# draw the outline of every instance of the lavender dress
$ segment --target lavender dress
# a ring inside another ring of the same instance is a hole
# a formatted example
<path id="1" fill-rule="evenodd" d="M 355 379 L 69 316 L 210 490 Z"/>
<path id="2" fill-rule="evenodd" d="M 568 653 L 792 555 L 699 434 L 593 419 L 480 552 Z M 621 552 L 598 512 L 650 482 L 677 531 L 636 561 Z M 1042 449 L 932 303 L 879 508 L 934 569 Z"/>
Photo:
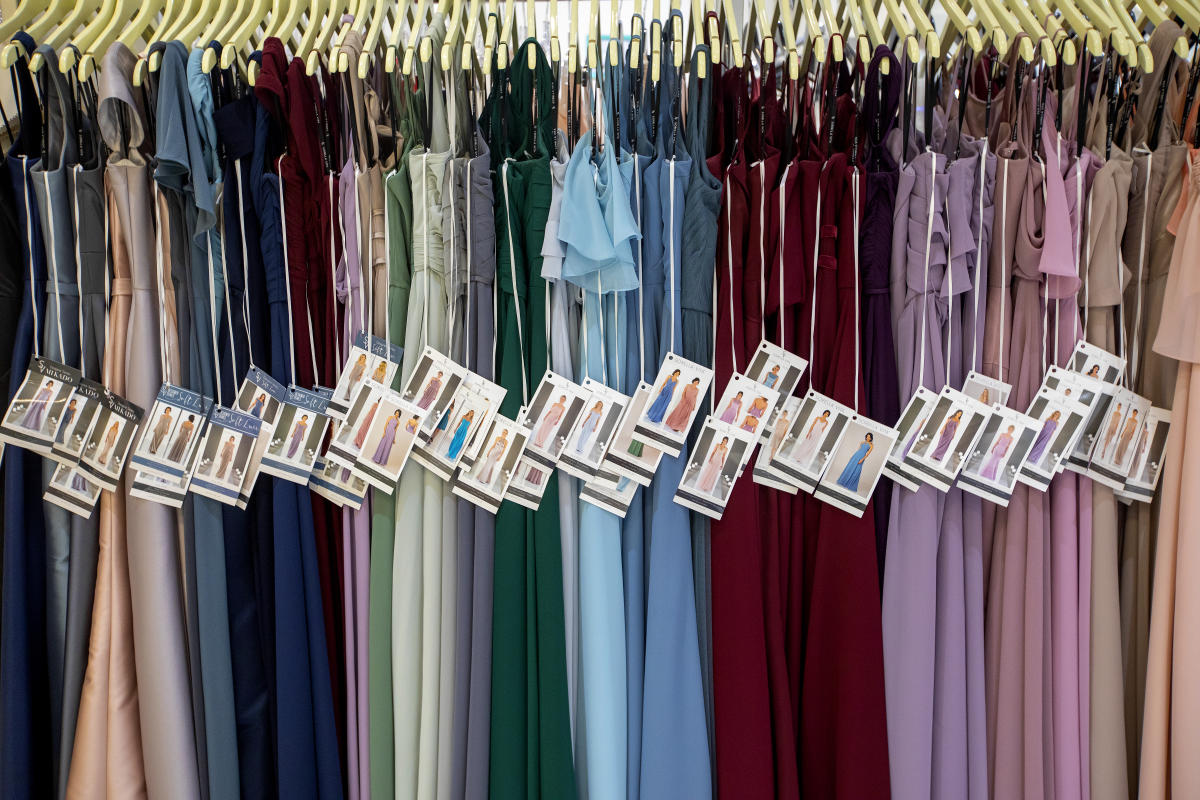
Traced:
<path id="1" fill-rule="evenodd" d="M 392 448 L 394 444 L 395 436 L 399 423 L 399 418 L 394 415 L 388 419 L 378 446 L 372 456 L 372 461 L 377 464 L 382 465 L 386 464 L 389 458 Z"/>

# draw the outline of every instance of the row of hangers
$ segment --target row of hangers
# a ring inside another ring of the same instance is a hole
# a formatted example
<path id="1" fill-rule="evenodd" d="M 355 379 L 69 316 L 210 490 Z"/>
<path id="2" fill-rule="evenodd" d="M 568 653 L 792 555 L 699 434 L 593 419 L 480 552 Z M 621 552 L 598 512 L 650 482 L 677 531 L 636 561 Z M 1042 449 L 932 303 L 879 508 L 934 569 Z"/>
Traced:
<path id="1" fill-rule="evenodd" d="M 514 38 L 517 0 L 470 0 L 416 0 L 403 4 L 381 0 L 21 0 L 13 16 L 0 24 L 0 67 L 7 68 L 26 56 L 33 71 L 56 67 L 64 73 L 74 69 L 85 83 L 96 69 L 96 60 L 116 41 L 141 54 L 133 77 L 137 85 L 158 68 L 160 56 L 155 44 L 176 40 L 204 49 L 202 69 L 228 68 L 271 36 L 279 38 L 294 56 L 302 57 L 311 76 L 324 61 L 334 74 L 352 70 L 365 79 L 378 52 L 387 71 L 411 75 L 417 62 L 428 64 L 435 56 L 426 27 L 436 12 L 448 21 L 439 59 L 443 71 L 454 67 L 456 48 L 462 70 L 473 67 L 478 39 L 483 39 L 478 66 L 486 74 L 494 63 L 503 70 L 519 40 Z M 800 72 L 799 41 L 806 42 L 817 62 L 845 59 L 843 42 L 854 37 L 861 60 L 869 61 L 875 46 L 901 44 L 906 58 L 915 65 L 922 55 L 934 62 L 958 45 L 978 55 L 991 45 L 1003 58 L 1015 41 L 1020 59 L 1030 64 L 1038 55 L 1046 66 L 1075 64 L 1077 42 L 1092 56 L 1101 57 L 1107 44 L 1130 65 L 1148 74 L 1155 66 L 1143 31 L 1172 17 L 1193 38 L 1200 34 L 1200 0 L 962 0 L 936 0 L 949 23 L 939 36 L 931 20 L 934 0 L 802 0 L 796 10 L 789 0 L 752 0 L 740 30 L 733 0 L 691 0 L 691 21 L 685 49 L 683 25 L 673 25 L 675 67 L 681 67 L 684 52 L 706 40 L 714 63 L 722 52 L 722 30 L 733 65 L 741 67 L 753 42 L 767 64 L 776 62 L 775 34 L 781 31 L 789 76 L 795 81 Z M 599 63 L 601 1 L 590 0 L 589 29 L 580 47 L 579 0 L 562 0 L 570 8 L 566 58 L 568 73 Z M 655 81 L 661 64 L 662 0 L 651 0 L 648 62 Z M 560 63 L 559 0 L 548 0 L 549 53 L 552 63 Z M 40 53 L 29 54 L 13 35 L 21 30 L 58 52 L 58 65 L 45 65 Z M 636 15 L 631 26 L 632 58 L 641 62 L 640 45 L 645 39 L 643 16 Z M 610 0 L 609 48 L 618 48 L 620 0 Z M 362 30 L 364 45 L 354 65 L 343 46 L 351 30 Z M 525 37 L 537 35 L 537 0 L 525 0 Z M 1189 41 L 1181 34 L 1173 49 L 1180 58 L 1188 58 Z M 670 13 L 681 12 L 681 0 L 670 0 Z M 254 64 L 249 62 L 247 79 L 254 81 Z"/>

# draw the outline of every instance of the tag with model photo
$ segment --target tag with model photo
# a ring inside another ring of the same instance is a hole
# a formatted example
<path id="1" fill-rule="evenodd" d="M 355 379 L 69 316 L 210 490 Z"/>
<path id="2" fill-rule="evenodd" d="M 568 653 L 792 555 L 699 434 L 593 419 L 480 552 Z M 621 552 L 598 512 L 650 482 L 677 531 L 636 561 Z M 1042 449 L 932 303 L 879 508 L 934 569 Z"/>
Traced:
<path id="1" fill-rule="evenodd" d="M 364 435 L 362 445 L 353 468 L 371 485 L 390 495 L 393 490 L 417 440 L 418 432 L 427 418 L 427 411 L 406 400 L 397 392 L 390 389 L 378 390 L 378 406 Z"/>
<path id="2" fill-rule="evenodd" d="M 344 419 L 331 421 L 332 435 L 323 457 L 325 464 L 336 464 L 353 469 L 365 444 L 367 434 L 377 414 L 385 393 L 392 391 L 371 382 L 363 382 L 357 387 L 355 396 Z M 319 465 L 314 468 L 314 472 L 320 469 Z"/>
<path id="3" fill-rule="evenodd" d="M 157 476 L 168 480 L 181 481 L 194 464 L 193 456 L 198 448 L 209 415 L 213 407 L 213 401 L 198 393 L 169 384 L 164 384 L 160 388 L 144 429 L 137 441 L 130 458 L 131 465 L 141 474 Z"/>
<path id="4" fill-rule="evenodd" d="M 102 488 L 115 491 L 143 417 L 143 410 L 134 404 L 106 390 L 102 400 L 103 406 L 94 421 L 81 453 L 80 466 L 90 480 L 99 483 Z"/>
<path id="5" fill-rule="evenodd" d="M 1006 508 L 1013 493 L 1021 467 L 1034 442 L 1040 427 L 1037 421 L 1020 412 L 997 403 L 993 405 L 991 413 L 959 474 L 957 484 L 962 490 Z"/>
<path id="6" fill-rule="evenodd" d="M 1043 387 L 1037 392 L 1026 414 L 1036 420 L 1037 435 L 1018 476 L 1019 481 L 1040 491 L 1046 491 L 1058 470 L 1059 463 L 1065 459 L 1082 433 L 1087 415 L 1087 407 L 1082 403 L 1062 393 Z"/>
<path id="7" fill-rule="evenodd" d="M 580 494 L 580 500 L 624 519 L 640 485 L 625 475 L 609 472 L 602 468 L 593 479 L 583 484 Z"/>
<path id="8" fill-rule="evenodd" d="M 483 443 L 477 457 L 468 456 L 463 459 L 451 484 L 452 493 L 495 514 L 502 502 L 526 447 L 527 429 L 516 421 L 497 414 L 483 439 Z"/>
<path id="9" fill-rule="evenodd" d="M 310 490 L 339 506 L 357 510 L 361 508 L 369 487 L 364 478 L 350 467 L 327 460 L 327 450 L 342 423 L 333 420 L 314 460 L 314 468 L 309 477 L 309 485 Z"/>
<path id="10" fill-rule="evenodd" d="M 1012 389 L 1011 385 L 973 370 L 968 373 L 961 390 L 963 394 L 990 409 L 995 404 L 1005 406 Z"/>
<path id="11" fill-rule="evenodd" d="M 638 386 L 631 399 L 607 453 L 602 467 L 609 469 L 618 475 L 626 477 L 638 485 L 649 486 L 661 462 L 663 451 L 644 442 L 636 434 L 636 427 L 650 398 L 652 386 L 643 381 Z"/>
<path id="12" fill-rule="evenodd" d="M 210 416 L 208 426 L 201 444 L 199 459 L 192 479 L 191 490 L 198 495 L 209 497 L 229 505 L 237 505 L 252 453 L 263 423 L 259 417 L 218 405 Z"/>
<path id="13" fill-rule="evenodd" d="M 492 417 L 497 413 L 506 393 L 506 388 L 469 371 L 438 422 L 431 431 L 421 430 L 411 458 L 444 480 L 450 480 L 462 458 L 481 430 L 485 430 Z"/>
<path id="14" fill-rule="evenodd" d="M 694 448 L 689 453 L 689 459 L 673 499 L 678 504 L 716 520 L 722 518 L 734 484 L 754 449 L 758 432 L 750 432 L 710 416 L 705 419 Z"/>
<path id="15" fill-rule="evenodd" d="M 105 388 L 103 384 L 81 377 L 66 404 L 51 450 L 50 457 L 61 464 L 72 465 L 76 464 L 80 457 L 86 437 L 96 416 L 102 408 L 102 398 Z"/>
<path id="16" fill-rule="evenodd" d="M 403 348 L 380 337 L 369 336 L 363 331 L 357 331 L 342 372 L 328 404 L 328 415 L 335 419 L 344 419 L 354 398 L 363 384 L 369 382 L 381 387 L 390 387 L 393 379 L 402 362 Z"/>
<path id="17" fill-rule="evenodd" d="M 90 518 L 94 512 L 101 490 L 99 483 L 91 480 L 77 467 L 65 464 L 58 464 L 43 496 L 44 500 L 83 518 Z"/>
<path id="18" fill-rule="evenodd" d="M 1109 383 L 1114 383 L 1118 378 L 1125 367 L 1126 359 L 1111 353 L 1087 341 L 1079 341 L 1076 346 L 1068 363 L 1071 371 Z"/>
<path id="19" fill-rule="evenodd" d="M 891 452 L 883 470 L 885 476 L 909 491 L 917 492 L 924 483 L 919 470 L 907 460 L 912 451 L 916 447 L 924 429 L 939 399 L 939 395 L 926 387 L 920 386 L 913 395 L 899 419 L 897 426 L 898 444 Z"/>
<path id="20" fill-rule="evenodd" d="M 260 461 L 260 471 L 305 486 L 313 469 L 316 455 L 324 438 L 330 419 L 326 412 L 328 405 L 328 398 L 322 394 L 293 385 L 288 388 L 267 448 Z"/>
<path id="21" fill-rule="evenodd" d="M 828 460 L 839 439 L 848 420 L 854 413 L 852 409 L 810 389 L 803 400 L 784 439 L 775 449 L 775 455 L 767 461 L 772 470 L 784 476 L 794 485 L 809 492 L 815 489 L 828 464 Z"/>
<path id="22" fill-rule="evenodd" d="M 790 399 L 808 365 L 805 359 L 765 339 L 760 342 L 744 374 L 751 379 L 776 392 L 785 403 Z M 773 431 L 776 420 L 781 414 L 782 406 L 777 404 L 769 417 L 758 427 L 764 435 Z"/>
<path id="23" fill-rule="evenodd" d="M 713 415 L 721 423 L 733 426 L 757 439 L 763 432 L 766 419 L 770 418 L 779 402 L 780 394 L 747 376 L 740 373 L 733 373 L 713 410 Z"/>
<path id="24" fill-rule="evenodd" d="M 70 396 L 81 377 L 80 370 L 35 355 L 0 424 L 0 438 L 6 442 L 43 455 L 49 455 Z"/>
<path id="25" fill-rule="evenodd" d="M 794 495 L 798 493 L 799 487 L 789 476 L 771 464 L 778 457 L 781 449 L 787 440 L 796 416 L 806 397 L 789 396 L 783 401 L 775 414 L 775 423 L 771 428 L 770 434 L 764 439 L 752 469 L 752 480 L 756 483 Z"/>
<path id="26" fill-rule="evenodd" d="M 635 425 L 636 438 L 672 456 L 678 456 L 687 440 L 688 433 L 699 411 L 699 401 L 713 379 L 713 371 L 670 352 L 666 356 L 651 389 L 650 397 Z"/>
<path id="27" fill-rule="evenodd" d="M 568 474 L 586 481 L 594 477 L 599 470 L 630 399 L 618 391 L 590 378 L 586 378 L 581 385 L 584 401 L 583 406 L 568 435 L 559 456 L 558 467 Z"/>
<path id="28" fill-rule="evenodd" d="M 262 423 L 252 449 L 236 505 L 242 509 L 246 508 L 261 471 L 261 460 L 269 445 L 281 410 L 286 398 L 286 388 L 268 374 L 256 367 L 250 367 L 237 396 L 236 406 L 239 411 L 261 419 Z M 318 394 L 323 393 L 318 386 Z"/>
<path id="29" fill-rule="evenodd" d="M 897 440 L 897 433 L 895 429 L 855 413 L 849 418 L 839 442 L 829 458 L 829 464 L 814 492 L 815 498 L 857 517 L 862 517 L 881 476 L 884 463 Z"/>
<path id="30" fill-rule="evenodd" d="M 1125 502 L 1152 502 L 1159 481 L 1171 420 L 1171 411 L 1153 406 L 1146 415 L 1137 434 L 1128 476 L 1122 489 L 1116 493 L 1118 498 Z"/>
<path id="31" fill-rule="evenodd" d="M 928 418 L 912 447 L 904 458 L 905 466 L 922 481 L 944 492 L 949 491 L 983 426 L 991 414 L 990 409 L 962 392 L 945 387 L 930 410 Z"/>
<path id="32" fill-rule="evenodd" d="M 420 432 L 430 437 L 468 373 L 467 369 L 432 347 L 426 346 L 417 362 L 404 387 L 402 394 L 404 400 L 416 406 L 423 414 Z"/>
<path id="33" fill-rule="evenodd" d="M 530 437 L 526 447 L 525 457 L 548 471 L 554 468 L 570 434 L 584 409 L 586 399 L 585 392 L 579 384 L 552 371 L 547 371 L 531 397 L 527 408 L 523 410 L 521 418 L 530 425 Z"/>
<path id="34" fill-rule="evenodd" d="M 1058 380 L 1057 387 L 1065 395 L 1081 403 L 1086 410 L 1082 428 L 1062 466 L 1081 475 L 1087 475 L 1090 468 L 1091 454 L 1103 437 L 1107 426 L 1111 424 L 1111 416 L 1116 408 L 1116 396 L 1121 389 L 1115 384 L 1105 382 L 1101 379 L 1068 372 L 1065 379 Z M 1054 383 L 1053 368 L 1046 379 L 1048 389 Z"/>
<path id="35" fill-rule="evenodd" d="M 1150 401 L 1123 387 L 1117 391 L 1114 398 L 1115 405 L 1110 404 L 1110 411 L 1102 435 L 1093 449 L 1087 476 L 1115 490 L 1121 490 L 1124 486 L 1136 454 L 1135 440 L 1152 406 Z"/>
<path id="36" fill-rule="evenodd" d="M 515 472 L 507 488 L 504 499 L 509 500 L 532 510 L 537 510 L 540 506 L 549 482 L 553 475 L 553 467 L 545 465 L 544 460 L 535 460 L 531 458 L 531 442 L 536 429 L 537 418 L 534 413 L 535 403 L 538 398 L 535 391 L 534 401 L 530 406 L 521 408 L 515 421 L 524 429 L 526 437 L 526 448 L 516 465 Z M 544 403 L 541 410 L 545 412 Z"/>

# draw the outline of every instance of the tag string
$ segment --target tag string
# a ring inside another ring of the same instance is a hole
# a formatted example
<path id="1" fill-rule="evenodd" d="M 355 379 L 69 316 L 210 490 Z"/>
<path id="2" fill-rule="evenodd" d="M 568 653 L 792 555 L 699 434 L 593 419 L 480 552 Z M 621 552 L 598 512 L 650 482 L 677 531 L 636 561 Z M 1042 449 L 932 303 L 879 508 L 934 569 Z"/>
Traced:
<path id="1" fill-rule="evenodd" d="M 473 339 L 471 332 L 472 275 L 471 268 L 473 261 L 472 242 L 473 238 L 472 195 L 472 170 L 473 158 L 467 158 L 465 168 L 465 211 L 466 223 L 465 230 L 466 270 L 466 295 L 464 315 L 464 363 L 468 365 L 472 363 L 471 358 Z"/>
<path id="2" fill-rule="evenodd" d="M 62 318 L 61 295 L 59 285 L 54 213 L 54 203 L 47 202 L 48 223 L 45 227 L 50 237 L 48 252 L 51 283 L 54 298 L 57 335 L 57 357 L 65 363 L 66 359 L 65 345 L 62 326 Z M 51 199 L 51 192 L 47 172 L 43 171 L 42 174 L 47 200 Z"/>
<path id="3" fill-rule="evenodd" d="M 75 276 L 76 286 L 80 296 L 77 305 L 77 320 L 79 337 L 80 367 L 82 377 L 87 377 L 87 354 L 85 350 L 83 302 L 83 294 L 81 242 L 81 238 L 78 234 L 79 228 L 79 180 L 83 170 L 81 165 L 76 164 L 73 169 L 74 179 L 72 183 L 72 217 L 73 229 L 77 232 L 75 238 Z M 105 321 L 104 330 L 107 330 L 107 315 L 108 303 L 106 298 L 105 309 Z M 107 259 L 107 226 L 105 226 L 105 237 L 106 241 L 105 254 Z"/>
<path id="4" fill-rule="evenodd" d="M 778 271 L 779 281 L 778 324 L 779 346 L 786 351 L 785 334 L 786 327 L 785 320 L 785 262 L 786 216 L 787 178 L 793 162 L 789 162 L 785 167 L 780 181 L 778 193 L 779 197 L 779 248 Z"/>
<path id="5" fill-rule="evenodd" d="M 1043 290 L 1043 325 L 1042 348 L 1042 370 L 1043 374 L 1047 371 L 1050 362 L 1048 358 L 1048 344 L 1052 334 L 1049 323 L 1049 311 L 1051 303 L 1049 295 L 1049 276 L 1044 276 L 1042 280 Z M 1043 209 L 1048 206 L 1046 183 L 1048 179 L 1048 172 L 1045 163 L 1039 159 L 1037 159 L 1042 171 L 1041 189 L 1043 196 Z"/>
<path id="6" fill-rule="evenodd" d="M 291 384 L 296 384 L 294 330 L 290 275 L 289 273 L 285 282 L 285 295 L 287 303 L 289 356 L 288 364 Z M 280 208 L 281 234 L 285 275 L 288 271 L 288 256 L 287 233 L 284 192 L 281 166 L 286 153 L 277 159 L 276 164 L 278 179 L 277 183 Z"/>
<path id="7" fill-rule="evenodd" d="M 999 335 L 997 340 L 999 344 L 998 365 L 998 378 L 1004 381 L 1004 359 L 1006 347 L 1005 328 L 1005 313 L 1009 288 L 1008 283 L 1006 235 L 1007 211 L 1007 197 L 1008 191 L 1007 178 L 1009 167 L 1009 162 L 1008 158 L 1002 158 L 1001 162 L 1004 174 L 1001 183 L 1001 206 L 999 238 L 1000 245 L 1001 289 L 1000 294 Z"/>
<path id="8" fill-rule="evenodd" d="M 422 155 L 421 189 L 422 197 L 421 209 L 422 214 L 423 274 L 424 287 L 423 324 L 424 344 L 429 345 L 429 308 L 431 304 L 430 279 L 429 227 L 428 216 L 429 197 L 428 186 L 428 164 L 429 150 L 426 146 Z M 517 293 L 514 276 L 514 295 Z M 515 272 L 515 265 L 510 264 Z M 510 239 L 510 249 L 512 244 Z"/>
<path id="9" fill-rule="evenodd" d="M 929 272 L 931 257 L 931 247 L 936 195 L 937 153 L 931 153 L 932 157 L 931 174 L 931 185 L 928 214 L 928 220 L 925 240 L 923 274 L 923 286 L 921 306 L 921 330 L 918 387 L 925 384 L 925 366 L 928 337 L 928 320 Z"/>
<path id="10" fill-rule="evenodd" d="M 766 288 L 767 284 L 765 246 L 766 225 L 765 214 L 767 209 L 765 163 L 761 160 L 756 163 L 759 175 L 759 231 L 758 242 L 760 274 L 759 278 L 760 322 L 760 339 L 766 340 Z M 784 192 L 781 184 L 780 189 L 781 197 Z M 781 216 L 780 220 L 781 226 L 785 219 Z M 674 186 L 672 181 L 672 191 Z"/>
<path id="11" fill-rule="evenodd" d="M 817 313 L 817 289 L 819 270 L 819 250 L 821 235 L 821 219 L 823 180 L 825 169 L 828 163 L 822 166 L 821 173 L 818 177 L 814 226 L 814 236 L 812 262 L 813 277 L 810 307 L 810 339 L 809 354 L 810 362 L 815 359 L 815 333 Z M 810 388 L 813 384 L 813 370 L 810 363 L 808 374 Z"/>
<path id="12" fill-rule="evenodd" d="M 735 303 L 733 297 L 734 276 L 733 269 L 732 234 L 731 209 L 732 202 L 731 191 L 731 180 L 725 182 L 726 197 L 725 201 L 727 273 L 730 297 L 729 311 L 730 315 L 731 349 L 733 372 L 739 372 L 736 341 L 736 334 Z M 714 331 L 718 324 L 714 322 Z"/>
<path id="13" fill-rule="evenodd" d="M 517 327 L 522 380 L 522 396 L 524 405 L 528 405 L 528 379 L 526 373 L 525 354 L 520 304 L 520 295 L 515 264 L 515 251 L 513 241 L 513 232 L 511 216 L 510 195 L 508 179 L 509 164 L 514 159 L 508 158 L 502 166 L 501 173 L 505 207 L 505 219 L 508 243 L 510 274 L 513 288 L 514 308 Z M 495 349 L 495 337 L 492 345 Z M 428 308 L 428 296 L 426 305 Z"/>
<path id="14" fill-rule="evenodd" d="M 168 297 L 164 259 L 163 238 L 165 234 L 160 211 L 161 192 L 158 182 L 152 181 L 154 196 L 154 216 L 156 231 L 155 243 L 156 251 L 156 277 L 159 295 L 159 347 L 160 365 L 163 383 L 173 383 L 170 372 L 169 341 L 167 334 L 167 319 Z"/>
<path id="15" fill-rule="evenodd" d="M 1128 353 L 1123 353 L 1127 356 L 1126 370 L 1130 387 L 1135 387 L 1141 364 L 1139 343 L 1142 321 L 1143 297 L 1143 278 L 1146 253 L 1148 219 L 1150 210 L 1149 203 L 1145 203 L 1141 223 L 1137 267 L 1135 279 L 1135 310 L 1132 345 Z M 1145 182 L 1142 197 L 1148 197 L 1148 193 L 1153 161 L 1153 152 L 1149 152 L 1145 172 Z M 1166 84 L 1166 77 L 1162 80 Z"/>
<path id="16" fill-rule="evenodd" d="M 229 271 L 227 261 L 227 242 L 222 241 L 221 250 L 221 266 L 223 277 L 223 296 L 225 312 L 226 327 L 229 339 L 231 376 L 235 386 L 239 376 L 236 350 L 237 346 L 235 335 L 229 292 Z M 220 385 L 220 372 L 218 368 L 218 390 Z M 247 339 L 249 338 L 247 330 Z"/>
<path id="17" fill-rule="evenodd" d="M 637 296 L 638 318 L 638 347 L 640 371 L 638 379 L 643 379 L 646 373 L 645 362 L 645 326 L 643 284 L 643 241 L 637 241 L 634 247 L 637 257 L 638 281 Z M 638 230 L 642 230 L 643 224 L 643 216 L 640 161 L 635 151 L 633 158 L 634 189 Z"/>
<path id="18" fill-rule="evenodd" d="M 210 335 L 212 348 L 216 399 L 220 405 L 224 405 L 221 383 L 220 357 L 218 339 L 218 332 L 220 316 L 216 306 L 216 267 L 213 256 L 212 247 L 212 237 L 210 231 L 204 231 L 208 275 L 207 302 L 206 312 L 209 318 Z M 222 259 L 224 259 L 224 248 L 222 248 Z"/>
<path id="19" fill-rule="evenodd" d="M 255 364 L 252 341 L 254 337 L 250 335 L 250 289 L 248 259 L 248 248 L 244 223 L 245 217 L 242 170 L 242 159 L 234 159 L 235 186 L 238 205 L 238 224 L 240 244 L 242 253 L 243 281 L 243 301 L 242 308 L 250 366 Z"/>
<path id="20" fill-rule="evenodd" d="M 679 305 L 675 283 L 675 231 L 674 227 L 675 213 L 675 178 L 676 160 L 673 155 L 668 162 L 669 172 L 669 213 L 670 227 L 668 239 L 668 270 L 669 292 L 668 301 L 669 337 L 668 351 L 673 352 L 675 348 L 676 334 L 676 309 Z"/>
<path id="21" fill-rule="evenodd" d="M 859 397 L 861 378 L 861 359 L 860 296 L 859 286 L 860 276 L 859 272 L 861 200 L 860 193 L 862 174 L 859 168 L 855 166 L 852 172 L 853 214 L 854 302 L 855 320 L 854 324 L 855 340 L 855 350 L 854 411 L 857 415 L 859 409 Z"/>
<path id="22" fill-rule="evenodd" d="M 335 331 L 337 327 L 337 312 L 338 308 L 337 293 L 337 278 L 336 274 L 338 262 L 335 231 L 341 224 L 341 215 L 337 213 L 338 205 L 335 198 L 335 184 L 332 173 L 327 173 L 326 181 L 331 212 L 329 230 L 329 257 L 331 282 L 329 296 L 329 304 Z M 333 382 L 335 386 L 338 382 L 342 371 L 341 337 L 335 333 L 333 339 L 335 352 Z"/>
<path id="23" fill-rule="evenodd" d="M 972 331 L 972 347 L 971 370 L 979 370 L 979 338 L 977 330 L 981 322 L 979 313 L 982 286 L 986 281 L 982 274 L 983 261 L 984 213 L 984 193 L 985 189 L 987 157 L 989 153 L 989 143 L 986 137 L 982 139 L 983 148 L 979 162 L 980 170 L 978 182 L 978 209 L 979 227 L 975 242 L 974 289 L 973 306 L 975 313 L 975 327 Z"/>

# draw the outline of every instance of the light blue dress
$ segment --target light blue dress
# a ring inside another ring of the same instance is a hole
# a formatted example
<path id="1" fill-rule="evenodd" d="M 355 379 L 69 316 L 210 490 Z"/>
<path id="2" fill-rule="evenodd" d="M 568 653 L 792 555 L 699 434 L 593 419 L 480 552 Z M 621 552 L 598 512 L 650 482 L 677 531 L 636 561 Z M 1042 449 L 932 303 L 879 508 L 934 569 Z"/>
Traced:
<path id="1" fill-rule="evenodd" d="M 459 422 L 447 453 L 448 458 L 452 460 L 456 459 L 461 451 L 466 440 L 466 434 L 470 427 L 471 421 L 464 418 Z"/>
<path id="2" fill-rule="evenodd" d="M 871 447 L 870 443 L 863 441 L 843 469 L 836 483 L 851 492 L 857 492 L 862 472 L 862 465 L 860 461 L 866 454 Z"/>

